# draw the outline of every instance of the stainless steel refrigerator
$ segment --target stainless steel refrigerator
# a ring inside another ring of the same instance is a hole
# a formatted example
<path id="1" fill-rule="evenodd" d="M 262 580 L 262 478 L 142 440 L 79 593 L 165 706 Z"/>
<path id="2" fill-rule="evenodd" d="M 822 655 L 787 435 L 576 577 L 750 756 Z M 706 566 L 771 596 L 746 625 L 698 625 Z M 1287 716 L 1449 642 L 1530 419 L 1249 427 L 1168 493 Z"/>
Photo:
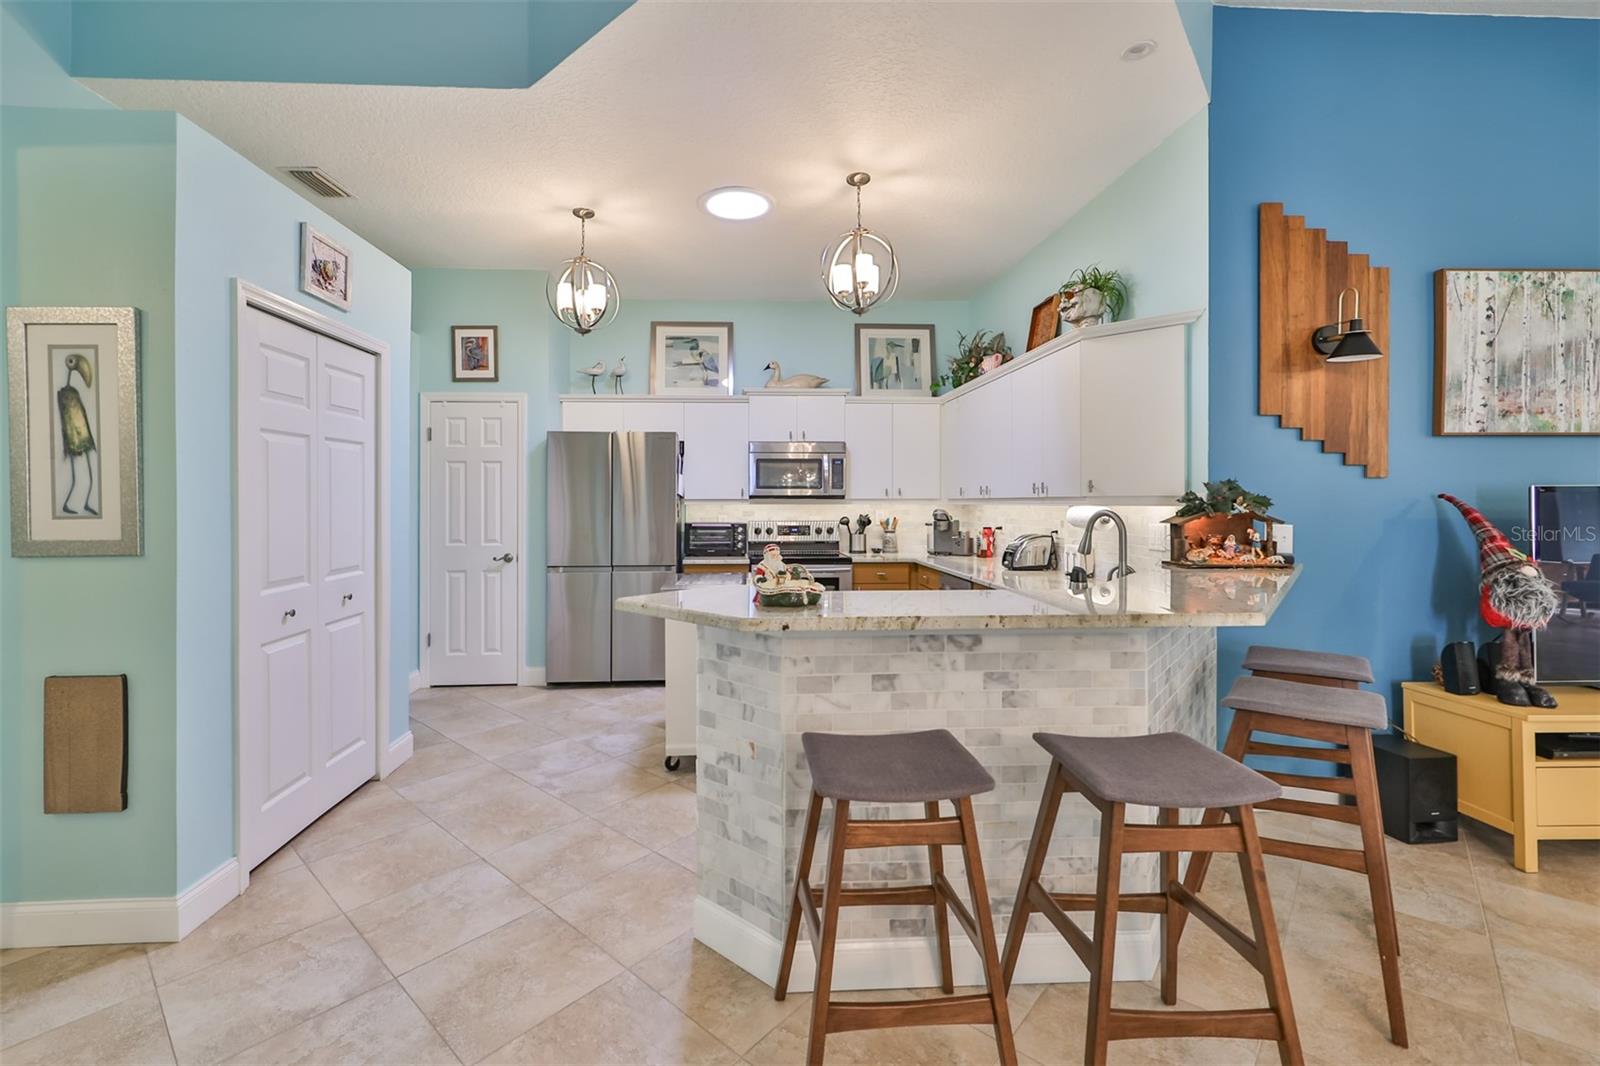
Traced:
<path id="1" fill-rule="evenodd" d="M 664 622 L 614 610 L 616 598 L 658 592 L 673 581 L 679 564 L 679 527 L 682 507 L 680 450 L 676 433 L 553 432 L 548 435 L 546 681 L 552 683 L 665 680 Z"/>

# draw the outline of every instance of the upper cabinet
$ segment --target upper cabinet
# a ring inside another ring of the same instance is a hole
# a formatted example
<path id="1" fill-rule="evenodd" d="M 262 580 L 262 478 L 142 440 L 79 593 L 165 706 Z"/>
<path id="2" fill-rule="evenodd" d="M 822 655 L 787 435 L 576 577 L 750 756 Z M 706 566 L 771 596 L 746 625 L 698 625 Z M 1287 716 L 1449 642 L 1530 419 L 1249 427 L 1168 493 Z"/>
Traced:
<path id="1" fill-rule="evenodd" d="M 853 498 L 936 499 L 940 494 L 940 404 L 913 402 L 851 402 L 845 405 L 844 439 L 848 458 L 848 495 Z"/>
<path id="2" fill-rule="evenodd" d="M 749 429 L 747 404 L 723 401 L 684 402 L 682 438 L 684 451 L 683 492 L 687 500 L 736 500 L 745 498 L 748 481 L 748 449 Z"/>
<path id="3" fill-rule="evenodd" d="M 843 392 L 819 394 L 809 390 L 803 393 L 770 392 L 749 394 L 749 440 L 756 441 L 840 441 L 845 439 L 845 405 Z"/>
<path id="4" fill-rule="evenodd" d="M 569 430 L 678 432 L 685 447 L 684 493 L 691 500 L 739 500 L 747 494 L 749 441 L 846 442 L 850 498 L 972 501 L 984 499 L 1173 498 L 1187 488 L 1189 403 L 1188 332 L 1198 312 L 1093 326 L 1052 342 L 999 371 L 934 402 L 846 398 L 842 390 L 754 391 L 741 398 L 667 400 L 651 397 L 563 398 L 562 426 Z"/>
<path id="5" fill-rule="evenodd" d="M 1079 345 L 1082 491 L 1075 496 L 1180 496 L 1186 487 L 1187 453 L 1187 413 L 1186 336 L 1183 328 L 1166 328 L 1087 339 Z"/>

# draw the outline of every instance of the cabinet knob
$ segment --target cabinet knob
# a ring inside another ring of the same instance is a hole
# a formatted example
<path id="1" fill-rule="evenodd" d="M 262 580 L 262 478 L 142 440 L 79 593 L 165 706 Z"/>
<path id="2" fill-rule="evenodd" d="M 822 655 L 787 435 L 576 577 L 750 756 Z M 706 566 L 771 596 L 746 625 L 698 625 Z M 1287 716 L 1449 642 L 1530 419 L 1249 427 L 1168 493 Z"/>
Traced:
<path id="1" fill-rule="evenodd" d="M 1089 479 L 1087 482 L 1087 492 L 1091 493 L 1095 491 L 1095 485 L 1093 479 Z"/>

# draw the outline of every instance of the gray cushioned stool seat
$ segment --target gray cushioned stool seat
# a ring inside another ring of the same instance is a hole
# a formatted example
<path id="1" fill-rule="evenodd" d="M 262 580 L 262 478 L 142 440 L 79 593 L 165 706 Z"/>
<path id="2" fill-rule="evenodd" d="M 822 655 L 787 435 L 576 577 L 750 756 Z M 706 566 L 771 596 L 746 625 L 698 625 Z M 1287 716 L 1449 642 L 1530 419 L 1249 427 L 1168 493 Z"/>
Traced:
<path id="1" fill-rule="evenodd" d="M 1163 807 L 1205 808 L 1249 805 L 1281 796 L 1281 787 L 1270 779 L 1183 734 L 1171 732 L 1127 737 L 1088 737 L 1036 732 L 1033 739 L 1045 749 L 1080 787 L 1098 797 L 1114 802 Z"/>
<path id="2" fill-rule="evenodd" d="M 924 802 L 959 798 L 993 790 L 995 780 L 949 731 L 943 729 L 907 733 L 864 735 L 807 732 L 800 736 L 816 793 L 835 800 L 878 802 Z"/>
<path id="3" fill-rule="evenodd" d="M 1245 670 L 1307 675 L 1363 683 L 1372 683 L 1374 679 L 1370 663 L 1365 657 L 1259 645 L 1252 645 L 1247 651 L 1243 664 Z"/>
<path id="4" fill-rule="evenodd" d="M 1251 676 L 1240 676 L 1220 703 L 1231 708 L 1276 714 L 1289 717 L 1371 729 L 1383 729 L 1389 725 L 1386 703 L 1382 696 L 1374 692 Z"/>

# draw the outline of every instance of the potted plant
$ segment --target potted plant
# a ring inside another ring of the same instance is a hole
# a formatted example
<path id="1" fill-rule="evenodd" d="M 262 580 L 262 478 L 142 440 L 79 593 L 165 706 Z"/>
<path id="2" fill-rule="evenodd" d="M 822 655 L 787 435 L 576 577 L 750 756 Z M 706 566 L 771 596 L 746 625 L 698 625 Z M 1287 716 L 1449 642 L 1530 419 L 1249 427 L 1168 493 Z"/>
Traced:
<path id="1" fill-rule="evenodd" d="M 1011 350 L 1006 343 L 1004 333 L 991 333 L 985 330 L 979 330 L 970 338 L 958 332 L 958 355 L 951 363 L 949 375 L 952 388 L 957 388 L 979 376 L 1002 365 L 1012 358 Z"/>
<path id="2" fill-rule="evenodd" d="M 1063 329 L 1099 324 L 1119 318 L 1126 304 L 1127 296 L 1126 282 L 1117 270 L 1103 271 L 1096 265 L 1074 271 L 1060 289 L 1062 299 L 1060 313 Z"/>

